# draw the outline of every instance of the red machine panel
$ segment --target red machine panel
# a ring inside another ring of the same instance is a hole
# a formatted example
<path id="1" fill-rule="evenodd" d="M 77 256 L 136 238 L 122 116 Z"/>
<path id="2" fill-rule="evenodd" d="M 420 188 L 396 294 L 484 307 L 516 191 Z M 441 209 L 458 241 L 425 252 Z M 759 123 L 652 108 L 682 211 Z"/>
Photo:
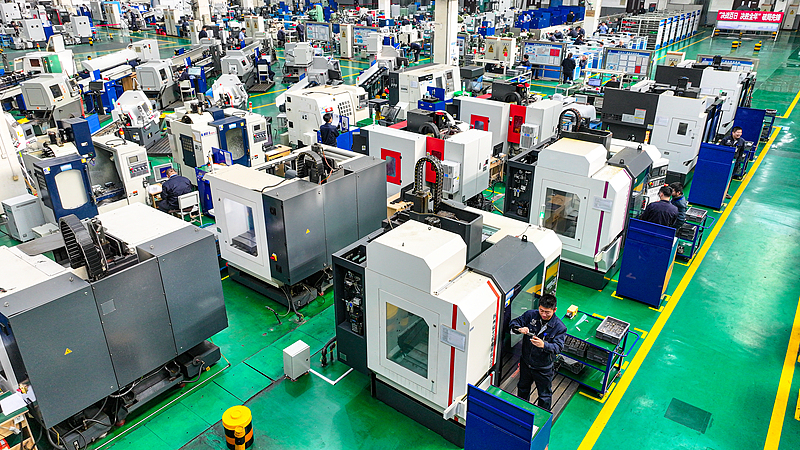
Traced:
<path id="1" fill-rule="evenodd" d="M 440 160 L 444 160 L 444 140 L 435 138 L 428 136 L 426 139 L 426 154 L 434 156 Z M 426 163 L 426 181 L 432 183 L 436 181 L 436 175 L 433 171 L 430 163 Z"/>
<path id="2" fill-rule="evenodd" d="M 526 112 L 526 106 L 521 105 L 511 104 L 510 107 L 509 119 L 508 138 L 507 137 L 508 142 L 518 144 L 520 143 L 521 127 L 525 122 Z"/>
<path id="3" fill-rule="evenodd" d="M 387 162 L 386 166 L 387 182 L 392 183 L 397 185 L 401 185 L 402 181 L 401 173 L 402 169 L 401 153 L 383 148 L 381 150 L 381 158 Z"/>

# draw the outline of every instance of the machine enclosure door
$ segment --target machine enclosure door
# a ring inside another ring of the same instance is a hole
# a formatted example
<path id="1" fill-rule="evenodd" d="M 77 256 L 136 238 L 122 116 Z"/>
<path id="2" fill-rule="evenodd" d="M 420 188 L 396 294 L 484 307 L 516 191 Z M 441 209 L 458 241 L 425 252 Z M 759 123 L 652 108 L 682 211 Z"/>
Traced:
<path id="1" fill-rule="evenodd" d="M 670 125 L 669 142 L 674 144 L 685 145 L 691 145 L 694 138 L 694 130 L 697 125 L 697 121 L 677 118 L 672 118 Z"/>
<path id="2" fill-rule="evenodd" d="M 576 249 L 580 249 L 583 244 L 581 239 L 584 235 L 584 229 L 589 201 L 589 189 L 578 187 L 548 179 L 542 179 L 542 187 L 540 193 L 539 204 L 540 208 L 546 208 L 548 190 L 556 190 L 575 195 L 579 199 L 580 203 L 575 231 L 573 237 L 561 233 L 554 229 L 559 236 L 564 247 L 570 247 Z M 548 216 L 545 211 L 544 227 L 553 229 L 553 225 L 548 225 Z"/>
<path id="3" fill-rule="evenodd" d="M 380 313 L 379 317 L 380 331 L 380 365 L 385 369 L 407 380 L 407 384 L 412 384 L 436 394 L 436 376 L 438 369 L 438 359 L 437 354 L 439 335 L 437 327 L 440 322 L 438 314 L 414 304 L 381 289 L 379 293 Z M 392 312 L 403 310 L 410 312 L 424 321 L 428 331 L 428 353 L 426 362 L 427 368 L 427 378 L 391 360 L 388 353 L 394 346 L 395 342 L 389 342 L 387 337 L 392 330 L 387 329 L 387 324 L 391 319 Z"/>

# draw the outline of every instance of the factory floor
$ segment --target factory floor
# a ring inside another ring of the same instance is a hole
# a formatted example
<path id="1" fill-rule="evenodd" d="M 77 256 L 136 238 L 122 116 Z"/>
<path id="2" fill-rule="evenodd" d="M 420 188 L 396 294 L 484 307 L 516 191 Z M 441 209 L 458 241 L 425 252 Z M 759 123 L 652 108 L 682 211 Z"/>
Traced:
<path id="1" fill-rule="evenodd" d="M 759 147 L 758 158 L 743 181 L 730 184 L 733 197 L 721 211 L 708 211 L 717 220 L 696 257 L 687 263 L 676 263 L 664 301 L 659 309 L 616 297 L 614 280 L 601 292 L 560 280 L 557 293 L 560 311 L 575 303 L 584 311 L 626 320 L 644 338 L 632 349 L 620 376 L 602 399 L 582 390 L 572 399 L 552 429 L 550 449 L 800 449 L 799 377 L 794 377 L 800 343 L 800 263 L 800 201 L 795 191 L 800 167 L 800 146 L 795 142 L 800 111 L 794 110 L 800 94 L 800 36 L 783 32 L 775 43 L 766 40 L 760 53 L 759 80 L 752 106 L 779 110 L 771 141 Z M 312 357 L 312 367 L 318 374 L 307 375 L 294 382 L 282 379 L 282 348 L 302 338 L 316 353 L 335 332 L 331 292 L 302 309 L 303 318 L 287 313 L 285 308 L 230 280 L 222 278 L 230 326 L 213 338 L 225 357 L 197 382 L 168 394 L 130 416 L 126 425 L 112 432 L 94 448 L 135 449 L 224 449 L 226 444 L 219 419 L 226 408 L 245 403 L 252 411 L 256 449 L 423 449 L 456 448 L 437 435 L 371 397 L 368 378 L 355 372 L 343 376 L 347 368 L 337 362 L 323 369 L 318 356 Z M 730 39 L 713 39 L 708 30 L 655 54 L 662 59 L 665 50 L 684 51 L 690 59 L 697 54 L 730 54 Z M 254 110 L 268 116 L 276 115 L 275 96 L 287 86 L 277 84 L 271 92 L 251 96 Z M 114 41 L 73 48 L 79 61 L 91 52 L 98 54 L 123 46 L 129 39 L 112 31 Z M 343 77 L 349 83 L 367 63 L 342 60 Z M 159 36 L 163 57 L 187 41 Z M 735 56 L 752 56 L 753 41 L 746 40 Z M 552 93 L 552 82 L 533 85 L 544 93 Z M 0 235 L 0 246 L 15 243 Z M 134 39 L 156 35 L 135 32 Z M 267 306 L 279 312 L 281 325 Z"/>

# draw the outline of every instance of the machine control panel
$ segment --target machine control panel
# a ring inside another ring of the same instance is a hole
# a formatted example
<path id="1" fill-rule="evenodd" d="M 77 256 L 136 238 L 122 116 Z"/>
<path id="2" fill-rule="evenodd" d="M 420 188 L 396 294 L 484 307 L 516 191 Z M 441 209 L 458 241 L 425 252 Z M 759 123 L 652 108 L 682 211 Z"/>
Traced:
<path id="1" fill-rule="evenodd" d="M 149 175 L 150 171 L 148 161 L 145 155 L 134 155 L 127 157 L 128 165 L 131 179 L 132 178 Z"/>
<path id="2" fill-rule="evenodd" d="M 262 130 L 264 131 L 259 131 L 254 133 L 253 136 L 253 142 L 255 143 L 259 143 L 264 141 L 267 139 L 266 130 Z"/>

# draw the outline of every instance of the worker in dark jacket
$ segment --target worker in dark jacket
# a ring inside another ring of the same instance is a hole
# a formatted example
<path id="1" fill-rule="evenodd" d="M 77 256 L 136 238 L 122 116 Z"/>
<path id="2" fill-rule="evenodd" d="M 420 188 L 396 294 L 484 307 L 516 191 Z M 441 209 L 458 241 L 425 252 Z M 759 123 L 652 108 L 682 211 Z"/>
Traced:
<path id="1" fill-rule="evenodd" d="M 280 28 L 277 33 L 278 46 L 280 47 L 284 47 L 285 45 L 286 39 L 286 35 L 285 31 L 284 26 L 280 26 Z"/>
<path id="2" fill-rule="evenodd" d="M 552 392 L 552 382 L 554 375 L 554 363 L 557 355 L 562 351 L 566 336 L 566 326 L 555 314 L 557 307 L 557 298 L 550 294 L 545 294 L 540 298 L 538 310 L 529 310 L 511 321 L 510 328 L 513 333 L 524 334 L 520 364 L 520 374 L 517 386 L 517 396 L 529 402 L 532 384 L 535 383 L 538 394 L 537 406 L 546 410 L 551 410 Z"/>
<path id="3" fill-rule="evenodd" d="M 570 10 L 567 14 L 566 19 L 567 23 L 572 24 L 575 20 L 575 16 L 574 12 Z"/>
<path id="4" fill-rule="evenodd" d="M 568 53 L 567 57 L 561 62 L 563 77 L 563 83 L 569 83 L 573 81 L 576 63 L 573 57 L 572 53 Z"/>
<path id="5" fill-rule="evenodd" d="M 161 201 L 157 204 L 159 209 L 165 212 L 175 211 L 179 210 L 178 197 L 182 196 L 193 191 L 192 184 L 188 178 L 178 175 L 176 170 L 171 168 L 167 170 L 166 174 L 169 179 L 162 183 Z"/>
<path id="6" fill-rule="evenodd" d="M 661 187 L 658 194 L 660 199 L 658 202 L 654 202 L 648 205 L 640 219 L 646 221 L 669 227 L 672 227 L 676 220 L 678 215 L 678 208 L 669 202 L 673 192 L 671 187 L 665 185 Z"/>
<path id="7" fill-rule="evenodd" d="M 336 147 L 337 145 L 337 138 L 339 135 L 339 131 L 336 126 L 332 125 L 332 116 L 329 112 L 323 115 L 323 119 L 325 123 L 320 127 L 320 133 L 321 143 L 331 146 Z"/>
<path id="8" fill-rule="evenodd" d="M 671 203 L 678 209 L 678 214 L 674 226 L 677 230 L 686 222 L 686 212 L 688 209 L 688 202 L 683 194 L 683 185 L 679 182 L 673 182 L 670 186 L 673 191 L 671 198 Z"/>
<path id="9" fill-rule="evenodd" d="M 205 26 L 203 26 L 201 30 L 198 34 L 198 39 L 204 39 L 208 37 L 207 27 Z"/>
<path id="10" fill-rule="evenodd" d="M 735 159 L 738 163 L 745 158 L 745 152 L 746 142 L 743 138 L 743 129 L 738 126 L 734 126 L 731 130 L 720 142 L 720 145 L 736 148 Z M 730 194 L 727 194 L 728 189 L 726 189 L 726 194 L 725 198 L 728 199 L 732 198 Z M 728 187 L 730 187 L 730 181 L 729 179 Z"/>

